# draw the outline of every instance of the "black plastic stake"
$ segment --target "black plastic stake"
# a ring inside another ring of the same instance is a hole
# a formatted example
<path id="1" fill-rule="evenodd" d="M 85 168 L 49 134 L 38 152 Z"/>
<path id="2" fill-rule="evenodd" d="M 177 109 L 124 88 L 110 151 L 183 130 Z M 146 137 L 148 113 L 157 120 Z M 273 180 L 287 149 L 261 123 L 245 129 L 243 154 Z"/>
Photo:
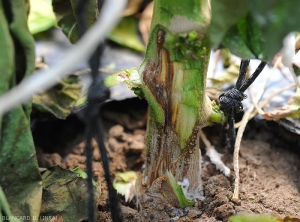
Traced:
<path id="1" fill-rule="evenodd" d="M 79 114 L 80 118 L 86 123 L 86 131 L 85 135 L 86 139 L 86 148 L 85 150 L 87 159 L 86 162 L 88 178 L 88 190 L 89 194 L 88 207 L 88 216 L 90 222 L 95 222 L 96 220 L 95 210 L 94 189 L 92 182 L 93 176 L 92 166 L 93 154 L 91 143 L 93 137 L 95 136 L 101 153 L 101 161 L 102 161 L 109 193 L 109 203 L 113 222 L 124 222 L 120 208 L 119 201 L 116 190 L 113 187 L 111 180 L 107 152 L 103 140 L 103 135 L 101 126 L 102 122 L 99 114 L 102 103 L 108 98 L 107 91 L 102 78 L 99 74 L 100 58 L 103 53 L 104 47 L 104 43 L 101 43 L 96 49 L 89 61 L 91 69 L 92 84 L 91 85 L 88 92 L 88 105 Z M 86 32 L 87 28 L 85 17 L 86 8 L 88 4 L 89 0 L 79 0 L 77 3 L 76 12 L 78 16 L 78 23 L 82 35 Z M 99 1 L 98 4 L 100 8 L 103 1 Z"/>

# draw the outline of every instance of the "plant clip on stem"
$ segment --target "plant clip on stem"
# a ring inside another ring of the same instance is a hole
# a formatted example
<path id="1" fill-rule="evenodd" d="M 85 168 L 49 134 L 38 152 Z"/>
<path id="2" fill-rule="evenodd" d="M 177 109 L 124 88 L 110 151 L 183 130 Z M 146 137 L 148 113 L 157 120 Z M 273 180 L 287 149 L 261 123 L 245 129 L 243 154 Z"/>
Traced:
<path id="1" fill-rule="evenodd" d="M 98 71 L 100 63 L 100 58 L 103 52 L 104 47 L 104 43 L 100 43 L 97 47 L 95 51 L 90 58 L 89 63 L 91 70 L 92 83 L 88 92 L 88 106 L 79 113 L 80 118 L 85 122 L 86 126 L 85 139 L 86 137 L 86 147 L 85 149 L 87 161 L 86 162 L 88 178 L 88 190 L 89 194 L 88 207 L 88 217 L 90 222 L 95 222 L 96 220 L 95 212 L 94 189 L 92 181 L 93 177 L 92 164 L 92 159 L 93 155 L 91 142 L 93 137 L 95 136 L 99 147 L 107 184 L 109 192 L 109 204 L 111 212 L 112 221 L 117 222 L 123 222 L 123 217 L 120 208 L 117 193 L 112 184 L 110 175 L 109 164 L 107 153 L 104 143 L 102 129 L 101 130 L 102 121 L 98 115 L 101 105 L 108 96 L 102 77 L 99 75 Z M 77 4 L 76 11 L 78 18 L 79 27 L 82 35 L 86 32 L 87 28 L 85 16 L 86 8 L 88 4 L 89 0 L 79 0 Z M 99 0 L 99 8 L 102 4 L 103 1 Z"/>
<path id="2" fill-rule="evenodd" d="M 262 61 L 257 68 L 253 74 L 246 80 L 246 73 L 249 66 L 250 60 L 248 59 L 246 60 L 241 60 L 239 75 L 235 87 L 224 93 L 220 94 L 219 98 L 220 108 L 225 114 L 227 117 L 227 123 L 229 127 L 228 130 L 230 151 L 234 151 L 235 138 L 236 136 L 234 126 L 235 123 L 234 116 L 235 113 L 243 112 L 243 108 L 242 101 L 248 97 L 244 93 L 247 88 L 251 85 L 261 72 L 264 68 L 267 63 Z"/>

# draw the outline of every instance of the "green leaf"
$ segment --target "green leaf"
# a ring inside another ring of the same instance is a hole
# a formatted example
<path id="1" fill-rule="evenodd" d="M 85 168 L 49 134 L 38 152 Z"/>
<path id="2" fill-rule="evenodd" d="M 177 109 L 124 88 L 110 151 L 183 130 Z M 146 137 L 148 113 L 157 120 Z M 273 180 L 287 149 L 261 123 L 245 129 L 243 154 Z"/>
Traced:
<path id="1" fill-rule="evenodd" d="M 232 53 L 240 57 L 245 58 L 255 58 L 264 59 L 265 52 L 263 46 L 263 38 L 261 33 L 261 29 L 255 20 L 248 13 L 248 15 L 240 19 L 236 24 L 229 28 L 228 32 L 225 35 L 223 39 L 223 45 L 229 49 Z"/>
<path id="2" fill-rule="evenodd" d="M 282 46 L 282 41 L 285 36 L 291 32 L 296 31 L 300 31 L 299 21 L 300 19 L 300 15 L 299 11 L 300 5 L 300 1 L 296 0 L 283 1 L 275 0 L 262 1 L 260 0 L 247 0 L 247 3 L 253 17 L 260 26 L 262 31 L 262 35 L 264 40 L 264 46 L 266 53 L 266 58 L 271 60 L 277 52 L 278 53 Z"/>
<path id="3" fill-rule="evenodd" d="M 77 14 L 74 11 L 78 0 L 54 0 L 52 1 L 53 9 L 54 10 L 57 20 L 58 26 L 62 28 L 62 30 L 66 36 L 67 36 L 71 43 L 74 43 L 79 39 L 80 35 L 80 30 L 79 30 Z M 88 27 L 90 27 L 94 24 L 98 17 L 99 12 L 98 9 L 98 1 L 96 0 L 90 0 L 87 8 L 86 15 L 86 20 Z"/>
<path id="4" fill-rule="evenodd" d="M 247 4 L 247 0 L 236 0 L 232 1 L 228 0 L 224 1 L 220 0 L 215 0 L 217 1 L 212 1 L 212 20 L 210 30 L 210 39 L 212 43 L 215 48 L 221 45 L 227 47 L 231 53 L 243 58 L 256 58 L 261 57 L 262 49 L 260 46 L 261 37 L 260 33 L 260 26 L 258 26 L 249 13 L 248 5 Z"/>
<path id="5" fill-rule="evenodd" d="M 7 20 L 6 21 L 5 13 L 3 9 L 3 7 L 0 7 L 0 49 L 1 47 L 0 54 L 0 69 L 1 73 L 0 78 L 0 95 L 5 93 L 5 92 L 9 90 L 10 86 L 10 83 L 13 77 L 14 73 L 14 50 L 12 50 L 14 47 L 12 38 L 11 38 Z M 0 131 L 1 129 L 1 116 L 0 118 Z M 0 0 L 1 5 L 2 4 L 2 0 Z"/>
<path id="6" fill-rule="evenodd" d="M 227 32 L 232 26 L 236 24 L 239 19 L 245 16 L 248 10 L 247 3 L 246 5 L 246 0 L 215 0 L 211 2 L 212 6 L 212 18 L 209 33 L 211 37 L 211 41 L 214 47 L 217 47 L 221 43 L 223 38 Z"/>
<path id="7" fill-rule="evenodd" d="M 237 27 L 242 36 L 243 40 L 249 49 L 255 56 L 257 58 L 263 60 L 264 58 L 264 47 L 265 41 L 262 34 L 262 30 L 260 25 L 256 22 L 252 15 L 248 14 L 247 15 L 239 20 L 237 24 Z"/>
<path id="8" fill-rule="evenodd" d="M 22 106 L 17 107 L 0 117 L 0 170 L 0 177 L 1 185 L 11 209 L 13 215 L 27 215 L 32 217 L 38 217 L 40 211 L 42 192 L 41 178 L 39 173 L 32 136 L 30 128 L 30 121 L 31 103 L 27 103 Z M 0 78 L 0 94 L 2 94 L 17 84 L 25 77 L 33 72 L 35 65 L 35 56 L 34 41 L 27 27 L 27 14 L 25 2 L 17 0 L 5 1 L 0 0 L 0 69 L 1 73 Z"/>
<path id="9" fill-rule="evenodd" d="M 108 38 L 113 41 L 123 46 L 134 49 L 134 50 L 142 52 L 145 52 L 145 47 L 138 35 L 137 22 L 135 18 L 131 16 L 127 17 L 124 17 L 120 22 L 116 28 L 111 33 Z"/>
<path id="10" fill-rule="evenodd" d="M 282 221 L 281 219 L 268 214 L 251 214 L 247 213 L 249 214 L 238 214 L 233 216 L 229 218 L 229 222 L 263 222 L 278 222 Z"/>
<path id="11" fill-rule="evenodd" d="M 88 219 L 87 215 L 88 211 L 87 194 L 88 196 L 87 180 L 79 177 L 77 173 L 64 169 L 59 166 L 56 166 L 49 169 L 42 174 L 43 184 L 43 195 L 42 200 L 43 204 L 41 210 L 41 216 L 54 216 L 59 215 L 63 217 L 63 221 L 70 222 L 79 221 Z M 96 198 L 99 194 L 99 192 L 95 191 Z"/>
<path id="12" fill-rule="evenodd" d="M 43 112 L 50 112 L 55 116 L 60 119 L 65 119 L 72 111 L 74 106 L 80 95 L 81 90 L 82 86 L 79 77 L 75 76 L 71 76 L 66 79 L 57 84 L 57 85 L 44 93 L 37 95 L 33 95 L 33 104 L 35 108 Z"/>
<path id="13" fill-rule="evenodd" d="M 74 44 L 80 37 L 80 33 L 79 28 L 74 15 L 73 12 L 69 12 L 71 13 L 67 14 L 59 20 L 58 21 L 58 26 L 61 27 L 61 28 L 63 32 L 67 37 L 70 41 L 70 42 Z"/>
<path id="14" fill-rule="evenodd" d="M 28 19 L 28 26 L 31 33 L 34 34 L 47 30 L 52 27 L 56 25 L 56 19 L 52 6 L 52 1 L 50 0 L 30 0 L 30 11 Z"/>
<path id="15" fill-rule="evenodd" d="M 238 1 L 240 0 L 228 1 L 217 0 L 212 2 L 212 20 L 210 30 L 210 38 L 215 48 L 221 44 L 229 48 L 232 53 L 243 58 L 258 58 L 264 60 L 272 61 L 275 54 L 279 52 L 282 46 L 282 39 L 291 32 L 300 31 L 298 21 L 300 17 L 298 10 L 300 7 L 300 2 L 296 0 L 286 1 L 271 0 L 266 2 L 258 0 L 248 0 Z"/>
<path id="16" fill-rule="evenodd" d="M 9 208 L 9 205 L 6 198 L 4 193 L 0 185 L 0 222 L 4 222 L 3 218 L 12 216 L 11 212 Z M 9 220 L 11 221 L 9 222 L 17 222 L 20 220 L 17 220 L 14 218 Z"/>
<path id="17" fill-rule="evenodd" d="M 21 215 L 38 216 L 39 214 L 41 204 L 42 188 L 40 175 L 38 169 L 34 146 L 29 125 L 29 118 L 25 113 L 21 106 L 14 109 L 5 115 L 4 114 L 2 125 L 2 136 L 0 144 L 0 150 L 1 154 L 0 161 L 0 166 L 1 170 L 0 175 L 1 185 L 10 205 L 13 215 Z"/>
<path id="18" fill-rule="evenodd" d="M 85 179 L 89 178 L 88 177 L 87 173 L 83 171 L 82 170 L 80 167 L 76 167 L 72 170 L 71 171 L 76 173 L 81 177 Z M 93 185 L 96 187 L 100 186 L 99 185 L 96 181 L 92 180 Z"/>
<path id="19" fill-rule="evenodd" d="M 172 191 L 176 198 L 178 202 L 180 207 L 185 207 L 194 205 L 195 203 L 196 202 L 187 200 L 182 189 L 180 185 L 178 185 L 175 178 L 171 172 L 169 171 L 167 171 L 166 174 L 166 176 L 168 183 L 172 189 Z"/>

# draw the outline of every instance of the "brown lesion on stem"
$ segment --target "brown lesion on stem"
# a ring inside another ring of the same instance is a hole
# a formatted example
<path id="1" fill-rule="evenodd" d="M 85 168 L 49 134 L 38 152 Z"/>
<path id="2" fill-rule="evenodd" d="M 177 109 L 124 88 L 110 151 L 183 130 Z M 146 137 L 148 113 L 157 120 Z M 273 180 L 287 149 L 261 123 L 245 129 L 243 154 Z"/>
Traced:
<path id="1" fill-rule="evenodd" d="M 165 125 L 171 123 L 171 115 L 174 111 L 171 106 L 172 84 L 174 75 L 173 66 L 173 62 L 170 61 L 170 56 L 168 50 L 164 48 L 165 35 L 165 31 L 161 30 L 157 30 L 157 40 L 156 38 L 158 57 L 158 61 L 161 61 L 156 64 L 152 61 L 148 61 L 144 70 L 142 74 L 144 83 L 148 88 L 157 101 L 165 112 Z"/>
<path id="2" fill-rule="evenodd" d="M 149 193 L 153 193 L 163 195 L 165 199 L 167 194 L 172 187 L 168 187 L 166 180 L 166 172 L 169 171 L 174 175 L 176 181 L 183 181 L 186 177 L 190 182 L 189 193 L 200 193 L 199 188 L 201 188 L 201 173 L 200 160 L 201 156 L 199 146 L 198 137 L 198 133 L 200 129 L 200 124 L 197 120 L 191 128 L 193 128 L 191 135 L 187 138 L 185 146 L 181 148 L 180 136 L 176 125 L 178 121 L 179 104 L 181 103 L 181 95 L 176 89 L 176 85 L 183 85 L 177 82 L 183 81 L 184 77 L 184 70 L 182 70 L 182 77 L 178 78 L 178 71 L 175 62 L 170 61 L 170 52 L 164 46 L 166 34 L 165 30 L 159 29 L 157 32 L 156 42 L 157 48 L 157 63 L 149 59 L 142 73 L 142 80 L 162 109 L 164 113 L 164 120 L 163 124 L 157 124 L 156 120 L 150 111 L 148 123 L 148 133 L 146 141 L 148 149 L 146 159 L 146 166 L 143 177 L 143 183 L 147 188 Z M 175 201 L 174 196 L 170 194 L 167 198 L 171 202 Z"/>

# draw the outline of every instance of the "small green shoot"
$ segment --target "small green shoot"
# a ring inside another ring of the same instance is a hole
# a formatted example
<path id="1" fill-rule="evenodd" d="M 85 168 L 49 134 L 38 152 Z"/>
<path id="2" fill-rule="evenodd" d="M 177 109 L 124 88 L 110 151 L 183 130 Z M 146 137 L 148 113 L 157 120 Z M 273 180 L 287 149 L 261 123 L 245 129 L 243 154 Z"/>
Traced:
<path id="1" fill-rule="evenodd" d="M 180 185 L 178 185 L 174 176 L 173 175 L 170 171 L 167 171 L 166 173 L 166 177 L 169 184 L 172 189 L 173 192 L 176 197 L 180 207 L 184 208 L 185 207 L 194 205 L 195 203 L 196 202 L 187 200 Z"/>
<path id="2" fill-rule="evenodd" d="M 255 200 L 255 197 L 252 195 L 250 195 L 249 198 L 249 200 Z"/>
<path id="3" fill-rule="evenodd" d="M 130 171 L 122 173 L 117 173 L 116 176 L 120 178 L 118 181 L 118 179 L 114 181 L 113 185 L 117 192 L 125 196 L 125 200 L 126 202 L 131 200 L 133 198 L 134 194 L 135 183 L 137 178 L 137 174 L 133 171 Z"/>
<path id="4" fill-rule="evenodd" d="M 85 179 L 89 178 L 88 177 L 87 173 L 83 171 L 82 171 L 80 167 L 76 167 L 72 170 L 71 171 L 76 173 L 81 177 Z M 96 181 L 92 180 L 94 186 L 96 187 L 100 186 L 99 185 Z"/>

